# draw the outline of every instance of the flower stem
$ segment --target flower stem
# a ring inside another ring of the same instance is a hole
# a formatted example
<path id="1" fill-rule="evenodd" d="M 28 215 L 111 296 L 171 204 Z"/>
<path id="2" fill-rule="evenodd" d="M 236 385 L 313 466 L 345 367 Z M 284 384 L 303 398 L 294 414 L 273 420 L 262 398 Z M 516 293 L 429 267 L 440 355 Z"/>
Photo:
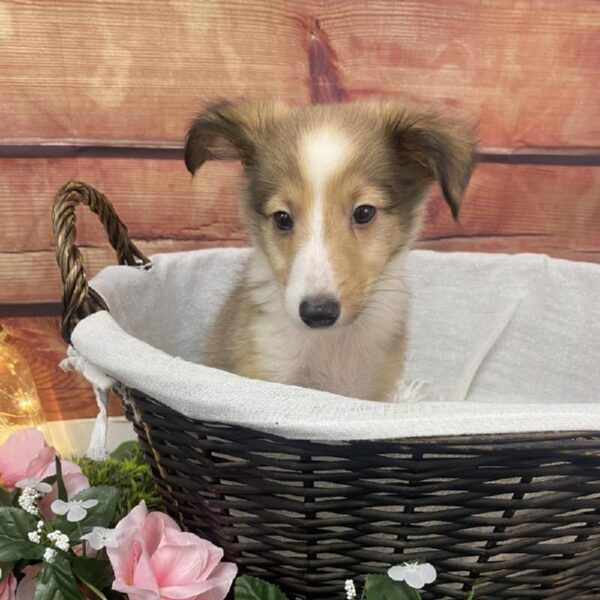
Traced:
<path id="1" fill-rule="evenodd" d="M 77 524 L 79 536 L 80 540 L 82 544 L 82 555 L 84 558 L 87 557 L 86 546 L 86 541 L 81 539 L 83 535 L 83 532 L 80 521 Z"/>
<path id="2" fill-rule="evenodd" d="M 101 600 L 107 600 L 106 596 L 97 588 L 92 584 L 83 579 L 81 579 L 82 583 L 87 587 Z"/>

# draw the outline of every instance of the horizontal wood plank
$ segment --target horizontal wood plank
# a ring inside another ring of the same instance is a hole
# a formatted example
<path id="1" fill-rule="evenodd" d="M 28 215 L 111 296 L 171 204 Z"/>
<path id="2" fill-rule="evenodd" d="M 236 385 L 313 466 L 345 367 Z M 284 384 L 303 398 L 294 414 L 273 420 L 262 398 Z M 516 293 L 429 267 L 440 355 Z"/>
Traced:
<path id="1" fill-rule="evenodd" d="M 86 143 L 180 143 L 187 123 L 202 101 L 218 97 L 271 96 L 299 103 L 385 96 L 464 115 L 477 121 L 484 146 L 513 147 L 597 146 L 600 118 L 596 81 L 600 63 L 600 5 L 593 0 L 537 0 L 508 3 L 502 0 L 484 2 L 433 0 L 414 2 L 341 0 L 336 2 L 265 0 L 255 2 L 207 0 L 200 2 L 150 0 L 146 2 L 91 0 L 30 1 L 0 4 L 0 51 L 4 68 L 0 69 L 0 145 L 86 139 Z"/>
<path id="2" fill-rule="evenodd" d="M 236 97 L 247 94 L 302 101 L 309 97 L 305 82 L 308 70 L 301 46 L 307 32 L 297 24 L 299 16 L 294 2 L 282 0 L 256 2 L 252 7 L 242 0 L 196 2 L 151 0 L 144 2 L 109 0 L 62 0 L 55 2 L 35 1 L 3 4 L 0 8 L 0 49 L 3 65 L 0 76 L 0 140 L 74 139 L 181 140 L 187 123 L 204 100 L 219 97 Z"/>
<path id="3" fill-rule="evenodd" d="M 50 220 L 51 201 L 59 185 L 73 177 L 89 182 L 109 197 L 134 238 L 146 254 L 228 245 L 245 245 L 248 239 L 237 210 L 237 198 L 241 180 L 239 167 L 233 164 L 209 163 L 192 181 L 180 165 L 172 161 L 142 161 L 122 159 L 0 160 L 0 170 L 11 173 L 11 177 L 0 180 L 0 221 L 3 227 L 0 242 L 0 303 L 54 302 L 60 298 L 61 287 L 54 256 L 54 244 Z M 455 249 L 476 251 L 537 252 L 578 260 L 600 262 L 600 169 L 582 167 L 522 166 L 481 164 L 477 169 L 465 199 L 459 225 L 453 222 L 439 192 L 434 192 L 428 206 L 427 221 L 421 246 L 447 250 Z M 116 259 L 95 216 L 83 208 L 78 211 L 78 243 L 83 251 L 89 276 Z"/>
<path id="4" fill-rule="evenodd" d="M 241 180 L 239 164 L 211 161 L 204 166 L 200 175 L 193 180 L 181 162 L 157 160 L 80 158 L 82 159 L 0 159 L 0 170 L 12 176 L 0 178 L 0 253 L 36 252 L 53 249 L 54 243 L 50 218 L 50 211 L 55 194 L 62 185 L 70 180 L 81 180 L 97 188 L 113 202 L 122 220 L 127 224 L 131 236 L 139 240 L 162 242 L 167 251 L 187 242 L 200 241 L 207 246 L 246 240 L 234 206 Z M 106 235 L 95 216 L 83 206 L 77 213 L 77 227 L 78 241 L 81 246 L 106 247 Z"/>
<path id="5" fill-rule="evenodd" d="M 376 0 L 365 3 L 354 0 L 343 0 L 329 5 L 321 21 L 343 70 L 343 80 L 351 97 L 390 96 L 470 116 L 478 122 L 478 133 L 484 146 L 518 147 L 537 146 L 597 146 L 600 138 L 600 105 L 595 98 L 596 76 L 600 67 L 600 5 L 593 1 L 581 0 L 510 2 L 494 0 L 484 2 L 433 0 L 423 2 Z"/>
<path id="6" fill-rule="evenodd" d="M 98 411 L 93 391 L 90 384 L 77 372 L 60 370 L 59 363 L 66 357 L 66 345 L 60 337 L 58 319 L 53 317 L 25 318 L 1 319 L 0 321 L 8 330 L 7 342 L 17 348 L 27 361 L 31 369 L 46 420 L 55 421 L 95 417 Z M 115 397 L 109 404 L 109 414 L 113 416 L 123 414 L 120 404 Z"/>

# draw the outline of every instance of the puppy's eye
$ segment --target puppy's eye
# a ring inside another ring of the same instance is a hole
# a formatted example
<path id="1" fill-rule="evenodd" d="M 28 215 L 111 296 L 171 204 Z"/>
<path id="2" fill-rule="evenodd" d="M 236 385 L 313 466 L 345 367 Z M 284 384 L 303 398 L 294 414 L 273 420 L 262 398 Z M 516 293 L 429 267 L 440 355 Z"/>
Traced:
<path id="1" fill-rule="evenodd" d="M 376 207 L 369 205 L 360 205 L 355 209 L 352 217 L 353 223 L 360 225 L 366 224 L 372 221 L 375 216 L 376 212 Z"/>
<path id="2" fill-rule="evenodd" d="M 293 220 L 290 214 L 284 211 L 276 211 L 272 216 L 273 221 L 276 228 L 282 231 L 290 231 L 293 227 Z"/>

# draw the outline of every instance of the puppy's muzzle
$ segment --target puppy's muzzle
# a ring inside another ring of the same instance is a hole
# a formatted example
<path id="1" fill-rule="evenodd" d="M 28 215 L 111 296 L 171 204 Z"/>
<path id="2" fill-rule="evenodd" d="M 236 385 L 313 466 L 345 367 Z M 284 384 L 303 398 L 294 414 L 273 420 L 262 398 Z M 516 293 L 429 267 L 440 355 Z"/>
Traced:
<path id="1" fill-rule="evenodd" d="M 302 320 L 305 324 L 312 328 L 319 328 L 328 327 L 334 324 L 340 315 L 340 305 L 338 301 L 331 298 L 315 297 L 313 298 L 308 298 L 302 301 L 299 308 L 299 313 Z"/>

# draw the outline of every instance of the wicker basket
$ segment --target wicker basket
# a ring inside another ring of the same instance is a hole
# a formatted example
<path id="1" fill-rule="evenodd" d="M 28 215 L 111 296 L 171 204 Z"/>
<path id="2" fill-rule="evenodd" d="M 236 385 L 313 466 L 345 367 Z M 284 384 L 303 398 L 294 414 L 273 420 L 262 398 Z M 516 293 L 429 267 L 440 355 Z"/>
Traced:
<path id="1" fill-rule="evenodd" d="M 237 562 L 242 573 L 263 577 L 279 584 L 293 598 L 316 600 L 343 599 L 343 580 L 373 572 L 383 572 L 392 564 L 413 559 L 432 562 L 438 570 L 438 579 L 424 594 L 424 598 L 465 598 L 474 585 L 477 599 L 600 599 L 600 434 L 594 432 L 469 436 L 333 443 L 292 440 L 229 424 L 192 420 L 134 390 L 126 390 L 128 418 L 136 411 L 135 427 L 169 512 L 187 529 L 206 537 L 223 548 L 228 559 Z M 84 184 L 70 182 L 57 193 L 53 211 L 58 260 L 64 285 L 62 335 L 67 342 L 76 323 L 95 311 L 108 309 L 102 299 L 88 287 L 80 253 L 75 244 L 75 207 L 83 202 L 101 219 L 120 264 L 137 265 L 149 262 L 130 240 L 125 227 L 104 195 Z"/>

